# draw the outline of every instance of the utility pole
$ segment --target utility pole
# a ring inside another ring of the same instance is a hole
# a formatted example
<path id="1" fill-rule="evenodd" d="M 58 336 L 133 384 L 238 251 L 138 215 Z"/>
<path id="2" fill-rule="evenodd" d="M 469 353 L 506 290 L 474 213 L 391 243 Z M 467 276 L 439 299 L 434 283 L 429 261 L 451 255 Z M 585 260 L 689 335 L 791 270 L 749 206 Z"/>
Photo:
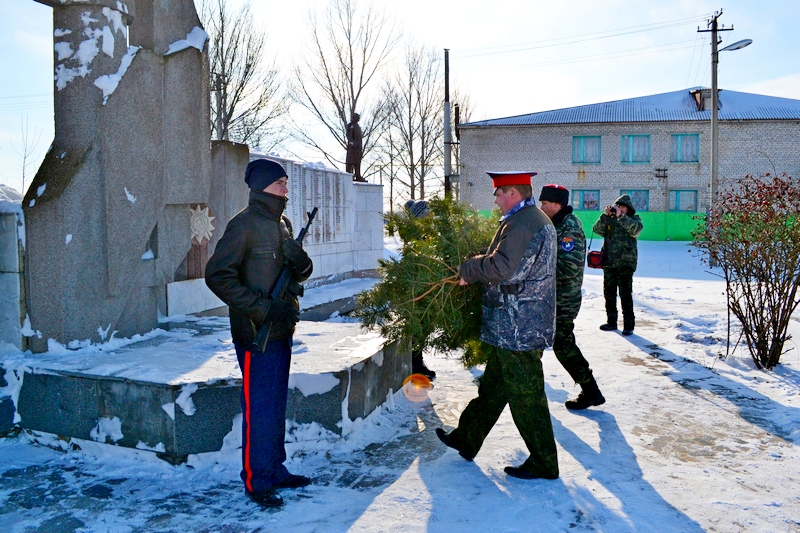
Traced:
<path id="1" fill-rule="evenodd" d="M 717 80 L 718 62 L 718 45 L 720 41 L 718 36 L 718 32 L 723 31 L 732 31 L 734 28 L 719 27 L 718 20 L 723 13 L 722 7 L 708 22 L 707 25 L 711 29 L 701 30 L 698 27 L 698 32 L 712 32 L 711 44 L 712 52 L 711 64 L 712 70 L 712 81 L 711 130 L 711 162 L 710 174 L 711 174 L 709 207 L 713 206 L 718 192 L 718 167 L 719 163 L 718 140 L 718 84 Z"/>
<path id="2" fill-rule="evenodd" d="M 451 147 L 452 143 L 451 128 L 450 124 L 451 120 L 451 113 L 449 97 L 449 49 L 445 49 L 445 77 L 444 75 L 445 87 L 444 116 L 444 189 L 446 198 L 451 198 Z"/>
<path id="3" fill-rule="evenodd" d="M 224 97 L 223 91 L 224 91 L 223 75 L 214 73 L 214 83 L 212 89 L 215 93 L 216 105 L 216 127 L 218 140 L 228 140 L 228 136 L 227 127 L 223 132 L 223 112 L 225 105 L 223 101 Z"/>

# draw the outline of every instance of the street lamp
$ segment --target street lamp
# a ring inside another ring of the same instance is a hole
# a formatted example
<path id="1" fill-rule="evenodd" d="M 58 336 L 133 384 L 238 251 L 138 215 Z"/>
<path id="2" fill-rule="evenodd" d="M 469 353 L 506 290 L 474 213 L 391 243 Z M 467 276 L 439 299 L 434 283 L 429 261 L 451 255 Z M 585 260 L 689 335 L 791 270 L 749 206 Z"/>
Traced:
<path id="1" fill-rule="evenodd" d="M 718 52 L 738 50 L 750 45 L 753 41 L 749 39 L 738 41 L 717 51 L 717 23 L 715 17 L 712 22 L 712 95 L 711 120 L 711 197 L 708 205 L 713 205 L 715 199 L 718 191 L 718 167 L 719 163 L 718 142 L 718 85 L 717 80 L 718 58 Z"/>

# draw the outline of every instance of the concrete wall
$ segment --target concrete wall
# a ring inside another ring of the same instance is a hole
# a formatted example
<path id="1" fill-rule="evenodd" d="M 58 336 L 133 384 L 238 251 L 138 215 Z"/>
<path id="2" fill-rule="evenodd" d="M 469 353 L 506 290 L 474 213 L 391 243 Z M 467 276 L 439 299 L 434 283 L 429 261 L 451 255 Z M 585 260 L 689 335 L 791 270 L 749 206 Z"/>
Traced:
<path id="1" fill-rule="evenodd" d="M 621 189 L 644 189 L 649 191 L 649 211 L 667 211 L 669 190 L 696 190 L 698 194 L 698 212 L 705 213 L 709 202 L 710 124 L 705 122 L 674 122 L 666 123 L 586 124 L 519 126 L 466 127 L 461 129 L 461 167 L 460 199 L 478 209 L 491 209 L 493 205 L 491 181 L 485 172 L 511 170 L 534 171 L 540 173 L 533 179 L 536 198 L 543 184 L 558 183 L 570 189 L 600 190 L 600 206 L 610 205 L 619 195 Z M 766 172 L 800 175 L 800 151 L 796 140 L 800 137 L 800 121 L 748 121 L 736 122 L 720 121 L 719 157 L 720 186 L 749 174 L 760 175 Z M 700 134 L 700 160 L 696 163 L 670 163 L 671 133 L 693 133 Z M 601 136 L 602 156 L 600 164 L 572 164 L 572 137 L 583 136 Z M 621 163 L 621 135 L 650 135 L 650 163 Z M 667 178 L 656 178 L 655 168 L 667 168 Z"/>
<path id="2" fill-rule="evenodd" d="M 190 205 L 207 201 L 211 176 L 208 62 L 207 53 L 192 47 L 164 56 L 169 43 L 185 39 L 193 27 L 200 25 L 192 0 L 164 2 L 138 2 L 129 44 L 141 46 L 113 92 L 105 95 L 98 83 L 123 71 L 123 57 L 129 54 L 126 5 L 110 0 L 60 0 L 52 2 L 56 44 L 54 97 L 55 115 L 55 139 L 23 201 L 26 223 L 26 296 L 33 329 L 42 333 L 29 338 L 33 352 L 46 351 L 49 337 L 65 344 L 73 340 L 103 341 L 113 332 L 126 337 L 155 328 L 166 287 L 191 248 Z M 79 49 L 98 49 L 88 65 L 79 64 L 88 55 L 73 53 Z M 61 55 L 68 47 L 72 55 Z"/>
<path id="3" fill-rule="evenodd" d="M 24 349 L 21 333 L 22 323 L 25 317 L 24 306 L 23 252 L 20 240 L 22 230 L 21 214 L 13 213 L 0 213 L 0 343 L 7 343 L 19 348 Z"/>
<path id="4" fill-rule="evenodd" d="M 250 160 L 264 157 L 278 161 L 286 170 L 289 177 L 289 200 L 286 211 L 297 235 L 307 221 L 307 214 L 315 207 L 320 209 L 304 241 L 304 246 L 314 261 L 314 273 L 304 286 L 309 287 L 331 283 L 351 278 L 375 275 L 377 260 L 383 256 L 383 186 L 353 181 L 351 174 L 283 158 L 248 152 L 247 145 L 215 140 L 212 149 L 212 185 L 207 205 L 212 210 L 214 231 L 207 247 L 205 260 L 211 256 L 230 219 L 248 205 L 249 191 L 243 179 L 246 167 Z M 167 284 L 167 301 L 161 312 L 168 316 L 202 312 L 221 305 L 220 301 L 204 285 L 193 280 L 180 280 Z"/>
<path id="5" fill-rule="evenodd" d="M 200 383 L 170 384 L 71 372 L 26 368 L 16 410 L 22 419 L 17 425 L 21 428 L 129 447 L 157 451 L 167 460 L 178 463 L 191 454 L 220 450 L 225 436 L 234 429 L 234 419 L 241 414 L 241 379 L 219 380 Z M 335 433 L 345 433 L 350 422 L 367 416 L 377 407 L 387 401 L 387 396 L 400 390 L 404 380 L 411 372 L 411 353 L 392 342 L 352 366 L 329 374 L 338 384 L 326 392 L 306 395 L 290 387 L 286 412 L 287 420 L 300 424 L 315 422 Z M 14 405 L 9 397 L 0 398 L 0 434 L 13 427 Z M 188 391 L 195 411 L 187 412 L 176 402 L 184 390 Z M 121 436 L 102 432 L 102 424 L 116 425 Z M 0 386 L 4 386 L 4 379 L 0 375 Z M 347 415 L 347 421 L 343 417 L 343 407 Z"/>

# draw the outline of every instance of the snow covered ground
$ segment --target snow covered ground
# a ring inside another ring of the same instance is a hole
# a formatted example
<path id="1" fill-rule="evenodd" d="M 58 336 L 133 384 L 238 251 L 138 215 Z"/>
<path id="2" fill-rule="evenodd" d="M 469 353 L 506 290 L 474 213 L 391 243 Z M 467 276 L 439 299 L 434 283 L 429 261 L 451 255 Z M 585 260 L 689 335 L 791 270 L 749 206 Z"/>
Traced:
<path id="1" fill-rule="evenodd" d="M 23 434 L 0 439 L 0 531 L 116 532 L 143 531 L 381 531 L 602 531 L 607 532 L 800 531 L 800 352 L 794 342 L 775 372 L 756 371 L 748 353 L 740 347 L 724 360 L 726 320 L 722 281 L 708 273 L 688 244 L 640 242 L 640 268 L 634 278 L 637 327 L 632 338 L 596 329 L 604 320 L 601 271 L 587 270 L 583 307 L 577 321 L 576 335 L 608 403 L 579 413 L 566 411 L 562 403 L 579 391 L 550 351 L 545 354 L 544 365 L 561 471 L 561 479 L 525 481 L 507 477 L 502 467 L 523 462 L 527 452 L 506 410 L 473 463 L 466 462 L 436 439 L 434 427 L 452 428 L 477 389 L 473 379 L 480 371 L 461 367 L 456 354 L 426 354 L 426 362 L 439 374 L 429 395 L 420 402 L 409 401 L 401 392 L 343 439 L 312 426 L 295 428 L 288 439 L 289 470 L 313 477 L 314 485 L 295 491 L 284 491 L 285 507 L 265 512 L 244 498 L 238 475 L 241 459 L 233 441 L 226 451 L 192 456 L 187 465 L 171 466 L 146 452 L 83 441 L 67 443 L 49 435 Z M 795 316 L 790 331 L 800 339 L 800 317 Z"/>

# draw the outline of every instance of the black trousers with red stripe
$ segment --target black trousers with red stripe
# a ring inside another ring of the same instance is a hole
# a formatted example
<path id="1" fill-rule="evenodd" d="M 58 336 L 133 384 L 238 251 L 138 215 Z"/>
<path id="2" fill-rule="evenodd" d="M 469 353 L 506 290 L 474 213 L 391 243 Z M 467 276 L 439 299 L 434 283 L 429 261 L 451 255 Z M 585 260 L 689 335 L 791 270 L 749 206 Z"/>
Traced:
<path id="1" fill-rule="evenodd" d="M 241 476 L 248 491 L 255 492 L 264 491 L 284 480 L 289 474 L 283 463 L 286 459 L 284 442 L 285 438 L 285 416 L 287 401 L 292 338 L 269 341 L 264 352 L 253 351 L 250 343 L 234 343 L 243 378 L 243 384 L 241 401 L 243 417 L 242 424 L 242 467 Z"/>

